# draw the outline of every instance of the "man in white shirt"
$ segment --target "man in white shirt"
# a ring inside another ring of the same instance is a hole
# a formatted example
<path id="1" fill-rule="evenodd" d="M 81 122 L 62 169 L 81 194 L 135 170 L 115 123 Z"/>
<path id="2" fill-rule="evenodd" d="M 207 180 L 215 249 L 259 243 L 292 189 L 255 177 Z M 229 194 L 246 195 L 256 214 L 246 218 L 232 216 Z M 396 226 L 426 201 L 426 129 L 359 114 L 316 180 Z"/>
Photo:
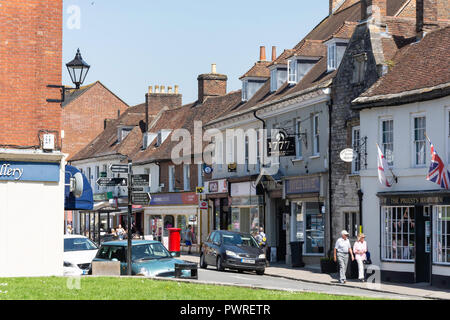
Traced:
<path id="1" fill-rule="evenodd" d="M 348 263 L 349 254 L 351 255 L 352 261 L 354 261 L 354 257 L 350 242 L 348 238 L 349 233 L 344 229 L 341 233 L 342 237 L 337 240 L 334 251 L 334 262 L 338 261 L 339 263 L 340 279 L 340 283 L 346 283 L 346 274 Z"/>

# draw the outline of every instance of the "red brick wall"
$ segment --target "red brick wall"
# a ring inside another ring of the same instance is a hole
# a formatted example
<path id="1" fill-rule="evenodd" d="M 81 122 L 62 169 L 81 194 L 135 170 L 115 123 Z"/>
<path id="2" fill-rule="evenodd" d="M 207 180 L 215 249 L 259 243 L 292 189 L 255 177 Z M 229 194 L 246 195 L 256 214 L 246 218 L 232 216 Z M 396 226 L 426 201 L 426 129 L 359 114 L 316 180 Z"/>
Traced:
<path id="1" fill-rule="evenodd" d="M 227 90 L 227 76 L 218 74 L 203 74 L 198 76 L 198 98 L 199 102 L 203 103 L 206 98 L 211 97 L 218 96 L 222 96 L 226 94 Z"/>
<path id="2" fill-rule="evenodd" d="M 149 109 L 149 115 L 157 115 L 164 107 L 168 107 L 171 109 L 183 106 L 182 105 L 182 94 L 166 93 L 151 93 L 148 95 Z"/>
<path id="3" fill-rule="evenodd" d="M 90 88 L 76 99 L 64 107 L 62 118 L 62 128 L 66 134 L 63 140 L 63 152 L 69 154 L 69 159 L 73 156 L 99 135 L 104 129 L 105 123 L 105 119 L 117 119 L 119 109 L 121 114 L 126 110 L 127 105 L 103 86 L 102 84 L 97 82 Z"/>
<path id="4" fill-rule="evenodd" d="M 38 131 L 42 129 L 61 131 L 61 108 L 59 104 L 45 102 L 47 98 L 60 99 L 59 90 L 45 88 L 49 84 L 61 85 L 62 59 L 62 0 L 2 0 L 0 8 L 0 126 L 0 145 L 34 146 L 39 144 Z"/>

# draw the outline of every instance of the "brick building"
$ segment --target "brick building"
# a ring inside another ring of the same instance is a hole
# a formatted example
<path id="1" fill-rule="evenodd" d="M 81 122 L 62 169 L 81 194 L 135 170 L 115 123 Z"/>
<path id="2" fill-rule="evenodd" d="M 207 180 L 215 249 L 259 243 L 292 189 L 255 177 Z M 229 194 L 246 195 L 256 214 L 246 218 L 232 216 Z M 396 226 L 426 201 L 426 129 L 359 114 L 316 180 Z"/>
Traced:
<path id="1" fill-rule="evenodd" d="M 64 130 L 64 136 L 62 149 L 64 153 L 68 154 L 69 159 L 84 147 L 105 129 L 105 119 L 117 119 L 127 109 L 128 105 L 106 87 L 99 81 L 97 81 L 89 85 L 81 87 L 79 90 L 70 90 L 66 92 L 65 100 L 62 104 L 62 130 Z"/>
<path id="2" fill-rule="evenodd" d="M 3 0 L 0 7 L 0 62 L 0 168 L 0 249 L 0 277 L 31 276 L 63 276 L 63 223 L 64 197 L 64 156 L 61 151 L 61 106 L 57 104 L 47 103 L 45 99 L 57 99 L 61 94 L 56 90 L 47 88 L 48 84 L 61 85 L 62 44 L 62 0 L 29 0 L 25 1 Z M 18 230 L 34 241 L 15 241 Z M 29 268 L 29 261 L 33 261 L 33 267 Z"/>

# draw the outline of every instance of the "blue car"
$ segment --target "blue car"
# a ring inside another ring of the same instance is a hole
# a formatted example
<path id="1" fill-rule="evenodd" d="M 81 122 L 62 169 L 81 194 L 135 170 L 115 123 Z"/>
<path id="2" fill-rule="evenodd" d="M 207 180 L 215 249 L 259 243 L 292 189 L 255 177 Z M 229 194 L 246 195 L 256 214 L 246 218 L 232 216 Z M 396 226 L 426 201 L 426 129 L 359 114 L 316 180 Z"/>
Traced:
<path id="1" fill-rule="evenodd" d="M 175 259 L 160 242 L 156 241 L 138 240 L 132 240 L 132 275 L 142 275 L 148 277 L 175 277 L 175 264 L 186 264 L 184 260 Z M 127 275 L 127 240 L 121 241 L 104 242 L 101 246 L 96 256 L 93 261 L 120 261 L 121 267 L 121 275 Z M 191 271 L 189 270 L 181 270 L 181 277 L 191 277 Z"/>

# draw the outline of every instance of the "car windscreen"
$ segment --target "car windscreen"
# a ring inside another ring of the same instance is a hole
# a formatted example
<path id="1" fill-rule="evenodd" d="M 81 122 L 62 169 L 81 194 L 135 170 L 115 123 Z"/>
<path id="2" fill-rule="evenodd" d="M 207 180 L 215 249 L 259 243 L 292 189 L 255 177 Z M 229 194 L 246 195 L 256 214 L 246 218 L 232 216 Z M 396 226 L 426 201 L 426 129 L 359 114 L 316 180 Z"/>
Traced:
<path id="1" fill-rule="evenodd" d="M 224 245 L 241 246 L 253 247 L 257 248 L 258 246 L 257 242 L 255 240 L 252 236 L 248 235 L 232 234 L 223 234 L 222 236 Z"/>
<path id="2" fill-rule="evenodd" d="M 155 244 L 151 244 L 137 245 L 132 247 L 132 260 L 147 260 L 167 258 L 171 257 L 170 253 L 168 252 L 162 244 L 158 243 L 153 243 Z"/>
<path id="3" fill-rule="evenodd" d="M 64 239 L 64 250 L 65 252 L 76 251 L 93 250 L 97 250 L 98 249 L 96 245 L 90 240 L 85 238 L 66 238 L 68 239 Z"/>

